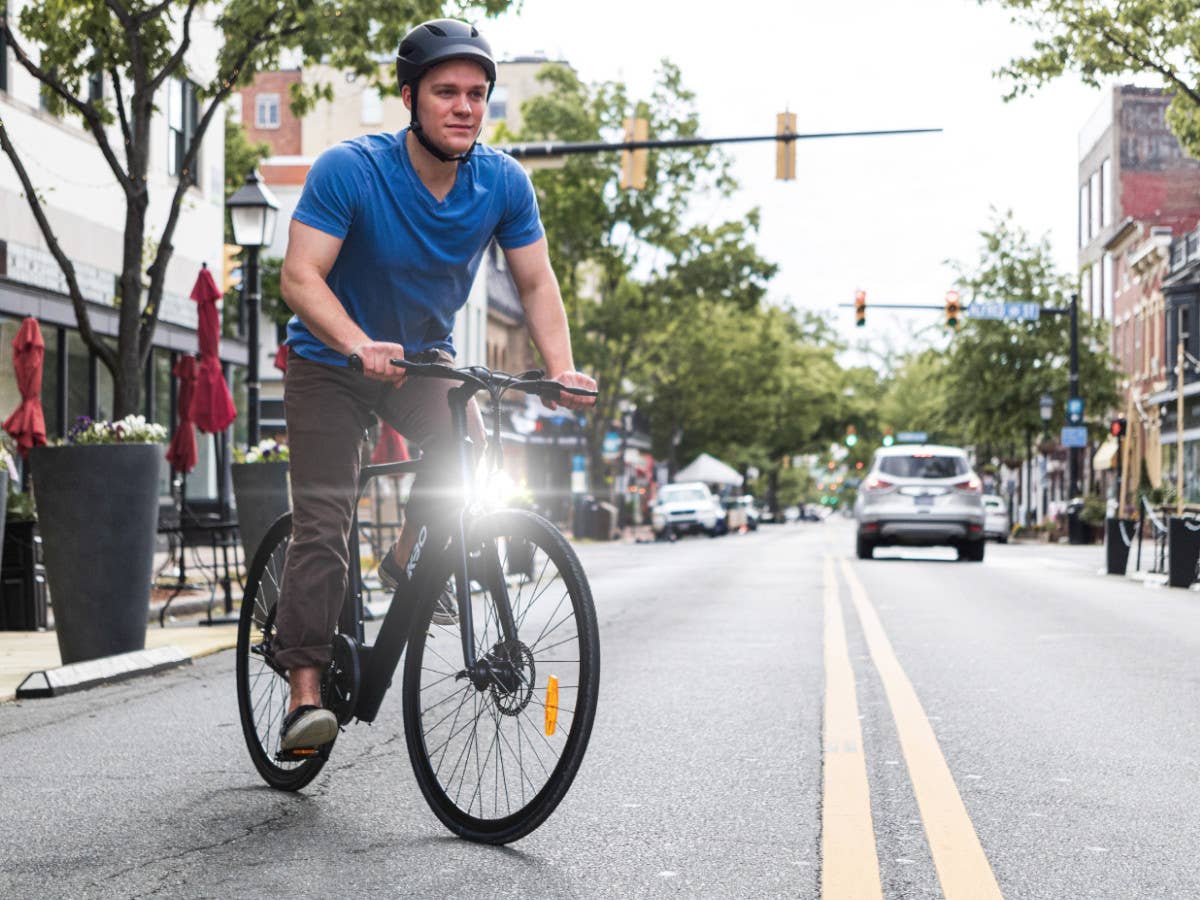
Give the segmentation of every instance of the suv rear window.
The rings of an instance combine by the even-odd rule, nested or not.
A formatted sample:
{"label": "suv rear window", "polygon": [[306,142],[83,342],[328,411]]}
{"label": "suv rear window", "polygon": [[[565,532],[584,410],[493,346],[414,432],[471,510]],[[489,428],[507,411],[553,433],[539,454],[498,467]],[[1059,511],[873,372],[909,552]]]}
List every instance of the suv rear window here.
{"label": "suv rear window", "polygon": [[914,478],[947,478],[965,474],[968,470],[965,458],[957,456],[917,456],[886,456],[880,462],[880,472],[897,477]]}

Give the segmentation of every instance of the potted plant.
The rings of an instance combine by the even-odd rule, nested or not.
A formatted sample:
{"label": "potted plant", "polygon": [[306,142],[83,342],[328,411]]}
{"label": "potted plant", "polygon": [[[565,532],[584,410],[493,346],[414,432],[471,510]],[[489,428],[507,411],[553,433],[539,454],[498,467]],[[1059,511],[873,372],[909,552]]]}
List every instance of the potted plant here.
{"label": "potted plant", "polygon": [[262,539],[273,522],[281,515],[290,510],[288,467],[289,452],[286,444],[269,438],[247,449],[235,448],[232,469],[235,502],[245,564],[249,566]]}
{"label": "potted plant", "polygon": [[53,445],[33,448],[30,455],[33,490],[37,505],[51,603],[62,662],[66,664],[144,649],[157,526],[160,471],[165,462],[161,445],[168,435],[164,426],[146,422],[142,416],[129,416],[113,423],[80,417],[65,437]]}

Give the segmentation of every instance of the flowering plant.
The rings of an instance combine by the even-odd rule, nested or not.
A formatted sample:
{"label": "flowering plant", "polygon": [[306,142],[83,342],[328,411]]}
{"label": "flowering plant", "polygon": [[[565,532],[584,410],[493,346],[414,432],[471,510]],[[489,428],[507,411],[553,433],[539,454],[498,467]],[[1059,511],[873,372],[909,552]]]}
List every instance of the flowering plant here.
{"label": "flowering plant", "polygon": [[239,448],[234,448],[234,462],[241,463],[287,462],[289,458],[289,449],[287,445],[272,439],[268,438],[262,440],[256,445],[245,449]]}
{"label": "flowering plant", "polygon": [[167,429],[162,425],[147,422],[142,415],[130,415],[118,421],[97,421],[85,416],[79,416],[60,444],[73,445],[128,443],[161,443],[167,439]]}

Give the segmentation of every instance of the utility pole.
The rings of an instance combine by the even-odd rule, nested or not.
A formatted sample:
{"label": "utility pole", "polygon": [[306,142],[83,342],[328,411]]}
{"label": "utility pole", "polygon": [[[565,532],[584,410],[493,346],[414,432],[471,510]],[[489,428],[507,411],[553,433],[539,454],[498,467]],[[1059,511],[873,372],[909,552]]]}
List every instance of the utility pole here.
{"label": "utility pole", "polygon": [[1184,408],[1184,365],[1185,355],[1184,308],[1181,304],[1177,309],[1177,351],[1176,374],[1177,408],[1176,439],[1176,461],[1177,465],[1176,482],[1176,515],[1182,515],[1184,503],[1183,473],[1184,469],[1183,450]]}
{"label": "utility pole", "polygon": [[[1069,397],[1074,400],[1079,398],[1079,362],[1078,339],[1078,293],[1072,293],[1069,310],[1070,355],[1069,382]],[[1079,482],[1080,476],[1080,467],[1079,448],[1073,447],[1069,449],[1069,471],[1068,475],[1069,487],[1069,499],[1079,496],[1083,493]]]}

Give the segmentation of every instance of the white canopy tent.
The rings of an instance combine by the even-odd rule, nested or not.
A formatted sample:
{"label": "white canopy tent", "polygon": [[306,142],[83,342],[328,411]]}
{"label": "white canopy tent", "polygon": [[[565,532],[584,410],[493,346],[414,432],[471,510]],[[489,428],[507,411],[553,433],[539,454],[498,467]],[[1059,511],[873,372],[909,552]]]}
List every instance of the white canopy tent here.
{"label": "white canopy tent", "polygon": [[715,484],[739,486],[743,484],[744,479],[737,471],[727,464],[704,452],[687,466],[677,472],[675,478],[676,482],[691,481],[699,481],[708,484]]}

